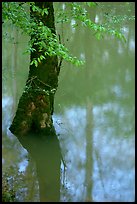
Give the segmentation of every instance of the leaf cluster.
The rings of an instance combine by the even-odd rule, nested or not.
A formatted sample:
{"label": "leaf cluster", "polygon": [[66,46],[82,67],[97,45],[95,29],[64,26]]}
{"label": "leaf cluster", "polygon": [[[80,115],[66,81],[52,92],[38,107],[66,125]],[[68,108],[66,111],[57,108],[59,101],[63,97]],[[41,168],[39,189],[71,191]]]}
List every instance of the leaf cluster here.
{"label": "leaf cluster", "polygon": [[[26,51],[26,53],[34,52],[36,51],[40,53],[40,57],[32,59],[31,64],[32,65],[33,64],[37,67],[39,62],[40,62],[48,56],[57,56],[60,58],[72,63],[76,65],[80,65],[84,63],[82,60],[79,60],[75,57],[70,54],[68,49],[62,44],[59,42],[59,38],[56,34],[52,33],[51,29],[44,25],[42,21],[39,21],[34,18],[30,18],[30,6],[33,11],[39,13],[42,17],[44,14],[48,15],[48,11],[47,8],[41,9],[37,6],[35,6],[34,2],[26,2],[22,3],[16,2],[3,2],[2,5],[2,14],[3,22],[10,21],[18,28],[22,29],[22,33],[24,33],[30,36],[35,36],[34,38],[32,37],[29,42],[29,47]],[[33,47],[37,47],[37,51],[35,48]]]}
{"label": "leaf cluster", "polygon": [[[70,7],[65,9],[70,11],[69,12],[71,17],[71,19],[73,19],[75,23],[74,22],[73,27],[79,26],[81,22],[83,27],[84,26],[88,28],[92,31],[93,31],[97,39],[101,39],[102,38],[106,35],[108,34],[117,38],[121,40],[126,41],[125,36],[118,30],[108,23],[108,24],[103,23],[105,24],[96,23],[90,19],[89,14],[87,10],[87,6],[91,8],[89,9],[95,9],[90,7],[93,7],[98,6],[98,3],[92,2],[87,2],[81,3],[77,2],[73,2],[69,4],[66,3],[66,7]],[[66,17],[66,12],[64,11],[63,10],[61,16],[59,13],[59,16],[60,20],[62,16],[62,22],[69,22],[70,19]],[[61,20],[57,21],[60,22]],[[117,19],[119,19],[118,17]],[[63,20],[64,19],[66,20]],[[109,20],[108,21],[109,23]]]}
{"label": "leaf cluster", "polygon": [[[58,36],[51,31],[51,29],[44,25],[42,21],[34,18],[30,18],[30,7],[33,12],[37,12],[41,16],[48,15],[48,11],[46,7],[42,9],[35,5],[35,2],[2,2],[2,17],[4,22],[8,21],[10,20],[16,27],[21,29],[23,33],[24,33],[32,37],[29,42],[29,49],[25,52],[39,52],[39,58],[33,58],[31,62],[31,66],[33,64],[37,67],[40,62],[48,56],[56,56],[69,62],[75,65],[83,65],[85,61],[77,59],[77,57],[71,55],[68,49],[65,45],[61,43]],[[74,20],[73,28],[81,24],[86,27],[90,28],[94,33],[97,39],[101,39],[104,35],[109,34],[114,36],[122,40],[126,40],[123,34],[117,30],[106,24],[99,24],[92,21],[89,16],[87,9],[88,6],[91,9],[95,9],[93,7],[98,6],[98,3],[92,2],[64,2],[65,9],[62,8],[57,15],[57,23],[69,23],[73,18]],[[114,21],[118,21],[115,16],[113,18]]]}

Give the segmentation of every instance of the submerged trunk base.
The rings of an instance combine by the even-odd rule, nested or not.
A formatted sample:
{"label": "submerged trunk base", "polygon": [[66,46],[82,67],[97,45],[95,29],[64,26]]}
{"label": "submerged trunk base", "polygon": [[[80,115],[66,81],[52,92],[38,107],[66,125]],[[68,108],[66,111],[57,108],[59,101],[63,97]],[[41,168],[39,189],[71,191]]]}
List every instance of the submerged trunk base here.
{"label": "submerged trunk base", "polygon": [[54,129],[52,118],[51,107],[51,102],[50,98],[51,96],[45,91],[36,91],[30,89],[29,91],[24,91],[21,97],[19,102],[17,111],[11,126],[9,128],[12,133],[17,136],[18,135],[23,136],[21,135],[25,135],[29,132],[38,132],[42,131],[46,133],[50,133],[55,130]]}

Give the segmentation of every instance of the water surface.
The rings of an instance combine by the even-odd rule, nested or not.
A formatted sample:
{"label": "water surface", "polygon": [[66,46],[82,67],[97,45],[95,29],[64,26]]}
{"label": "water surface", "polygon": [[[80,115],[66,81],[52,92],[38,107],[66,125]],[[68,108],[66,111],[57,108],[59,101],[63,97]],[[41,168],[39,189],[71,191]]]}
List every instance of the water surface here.
{"label": "water surface", "polygon": [[[63,62],[59,78],[59,86],[55,98],[55,109],[53,117],[54,123],[59,141],[63,159],[60,164],[60,201],[95,201],[132,202],[135,198],[135,152],[134,115],[135,109],[134,98],[135,48],[135,26],[133,21],[126,21],[121,25],[127,40],[126,44],[108,35],[103,39],[99,41],[95,38],[94,34],[83,28],[72,28],[73,20],[70,25],[63,25],[64,30],[63,37],[65,44],[69,47],[73,54],[86,60],[85,65],[78,69],[74,66],[67,63]],[[2,148],[3,157],[2,161],[3,165],[3,173],[8,172],[8,180],[12,189],[13,182],[16,190],[16,199],[20,202],[34,201],[39,202],[39,189],[36,164],[34,160],[28,153],[15,136],[11,134],[8,129],[16,111],[18,102],[23,90],[28,73],[29,63],[29,56],[21,54],[26,49],[28,37],[23,35],[11,25],[3,26],[3,32],[11,33],[12,39],[3,38],[2,55],[3,62],[2,101],[2,131],[3,135]],[[129,12],[125,4],[119,3],[104,3],[105,7],[95,9],[91,16],[97,22],[102,20],[104,13],[112,9],[114,14],[125,14]],[[134,4],[130,2],[130,8],[134,16]],[[46,177],[46,165],[41,163],[42,166]],[[41,151],[37,148],[37,157],[40,157]],[[59,32],[62,32],[61,27],[57,27]],[[53,156],[57,151],[53,149]],[[52,175],[55,169],[51,169]],[[53,180],[52,186],[56,185]],[[60,5],[56,5],[58,9]]]}

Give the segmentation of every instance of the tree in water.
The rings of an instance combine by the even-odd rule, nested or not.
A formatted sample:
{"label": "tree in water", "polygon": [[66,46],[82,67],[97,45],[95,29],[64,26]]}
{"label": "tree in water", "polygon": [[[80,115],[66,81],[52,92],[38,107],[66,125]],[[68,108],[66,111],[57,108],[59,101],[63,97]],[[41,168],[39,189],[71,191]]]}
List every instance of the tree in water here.
{"label": "tree in water", "polygon": [[[25,33],[29,35],[31,39],[29,44],[30,48],[30,59],[31,59],[29,75],[26,84],[25,89],[19,101],[18,108],[16,114],[10,127],[10,131],[15,135],[23,135],[30,131],[34,130],[37,131],[54,132],[54,126],[53,128],[52,118],[54,103],[54,96],[57,89],[58,83],[58,77],[60,69],[60,63],[58,63],[58,56],[61,60],[64,59],[76,65],[81,65],[85,61],[79,60],[75,57],[72,57],[68,50],[64,45],[60,43],[60,40],[56,34],[55,28],[54,15],[53,2],[29,2],[30,10],[30,17],[26,17],[27,13],[23,6],[26,2],[19,3],[17,2],[12,2],[11,4],[3,3],[3,19],[8,19],[12,21],[16,26],[22,29]],[[64,10],[62,9],[58,16],[61,16],[59,20],[61,22],[69,22],[73,19],[76,23],[72,26],[77,26],[81,22],[85,26],[90,28],[98,39],[102,38],[104,34],[110,34],[115,36],[121,39],[125,40],[125,38],[120,32],[106,24],[101,24],[96,23],[90,19],[87,11],[87,7],[91,7],[98,6],[98,4],[93,2],[86,2],[82,4],[80,3],[73,2],[71,3],[64,3],[66,9]],[[70,14],[71,18],[66,16],[66,10],[68,10]],[[20,9],[20,13],[17,11]]]}
{"label": "tree in water", "polygon": [[[39,187],[40,201],[56,201],[56,202],[60,200],[60,168],[61,156],[59,143],[53,124],[52,117],[54,105],[54,96],[57,89],[58,83],[58,79],[59,71],[58,60],[57,56],[46,56],[43,60],[39,62],[36,67],[35,64],[31,64],[30,67],[28,79],[27,78],[25,89],[19,101],[17,112],[9,129],[13,134],[17,136],[19,140],[22,145],[31,155],[35,161],[36,165],[38,179],[39,183]],[[30,15],[35,21],[37,23],[40,21],[43,25],[50,29],[53,34],[55,34],[54,11],[53,6],[53,2],[35,2],[36,9],[46,9],[47,13],[41,15],[36,11],[31,8]],[[33,42],[32,47],[33,51],[30,56],[31,60],[36,59],[46,51],[44,50],[39,51],[39,47],[36,45],[39,41],[39,35],[35,33],[31,35],[31,39]]]}
{"label": "tree in water", "polygon": [[[60,165],[61,157],[59,144],[53,124],[52,117],[54,109],[54,98],[58,85],[58,79],[61,63],[58,62],[58,57],[62,58],[74,64],[81,64],[82,62],[70,56],[67,49],[62,45],[57,37],[55,28],[54,15],[53,2],[30,2],[30,17],[29,21],[31,29],[23,25],[23,18],[20,18],[20,12],[17,16],[9,12],[10,6],[17,7],[13,10],[18,12],[18,8],[23,8],[23,4],[27,2],[10,2],[10,4],[3,2],[4,8],[3,15],[8,16],[13,23],[25,31],[31,37],[30,52],[30,61],[31,59],[29,74],[24,91],[19,101],[19,102],[16,114],[10,127],[10,131],[17,136],[22,145],[28,150],[35,160],[36,162],[38,176],[40,189],[40,201],[59,201],[60,179]],[[72,3],[64,4],[69,7],[70,14],[76,22],[74,26],[76,26],[78,21],[80,21],[86,26],[90,28],[94,31],[97,38],[101,38],[104,32],[105,33],[113,34],[121,39],[125,39],[123,35],[117,31],[95,23],[88,18],[85,8],[78,3],[74,2]],[[84,2],[83,5],[90,6],[95,6],[98,4],[91,2]],[[92,185],[89,184],[89,190],[86,194],[90,197],[92,189]],[[87,145],[87,155],[89,154],[90,150]],[[88,129],[88,123],[89,119],[87,114],[87,131]],[[91,164],[87,159],[87,165],[93,166]],[[51,169],[55,169],[54,174],[52,173]],[[87,179],[91,176],[87,173]],[[62,16],[65,17],[64,13],[62,11]],[[53,153],[52,149],[57,150]],[[36,151],[39,150],[39,155]],[[64,19],[64,21],[69,19]]]}
{"label": "tree in water", "polygon": [[[45,133],[51,133],[55,134],[53,125],[52,120],[53,109],[54,103],[54,97],[58,84],[58,79],[59,71],[58,60],[57,56],[46,56],[45,59],[39,62],[37,68],[34,63],[30,65],[30,69],[28,78],[26,84],[25,89],[21,97],[19,102],[17,111],[12,124],[9,129],[15,135],[20,135],[20,136],[32,131],[45,131]],[[36,11],[31,10],[31,18],[35,19],[36,22],[40,21],[44,25],[51,29],[52,33],[56,34],[55,33],[54,14],[53,6],[53,2],[35,2],[36,6],[41,9],[47,9],[48,14],[41,15]],[[44,53],[44,50],[39,51],[37,44],[39,40],[39,35],[35,33],[31,35],[31,40],[36,39],[35,40],[32,46],[33,52],[31,52],[31,60],[37,58]]]}

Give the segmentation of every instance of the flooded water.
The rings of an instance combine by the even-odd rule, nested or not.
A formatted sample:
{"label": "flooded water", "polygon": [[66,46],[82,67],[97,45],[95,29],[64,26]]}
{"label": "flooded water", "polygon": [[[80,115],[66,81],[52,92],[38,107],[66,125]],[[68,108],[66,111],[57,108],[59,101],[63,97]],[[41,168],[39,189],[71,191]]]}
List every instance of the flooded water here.
{"label": "flooded water", "polygon": [[[122,25],[122,29],[128,42],[124,43],[114,37],[108,36],[101,40],[97,40],[94,35],[89,29],[79,28],[72,28],[73,20],[70,25],[62,25],[58,30],[62,35],[62,26],[64,30],[62,38],[66,46],[70,48],[71,52],[75,55],[86,60],[85,66],[78,68],[63,61],[59,78],[59,85],[55,97],[55,108],[53,118],[59,142],[59,148],[57,141],[44,143],[38,140],[38,136],[33,143],[28,143],[35,154],[30,155],[17,138],[8,130],[16,111],[19,99],[22,94],[29,68],[29,56],[22,54],[26,50],[28,37],[24,36],[11,25],[3,24],[3,31],[8,37],[3,36],[2,47],[2,142],[2,167],[3,173],[7,178],[10,189],[14,188],[16,196],[16,201],[23,202],[31,201],[40,202],[40,192],[47,192],[53,196],[53,200],[65,202],[89,201],[102,202],[109,201],[118,202],[133,202],[135,198],[135,123],[134,115],[135,109],[135,37],[135,26],[134,21],[125,21]],[[133,16],[134,14],[134,3],[129,3],[128,6],[124,3],[105,3],[103,8],[96,8],[92,14],[92,18],[97,22],[102,20],[104,13],[112,9],[113,15],[117,14],[126,15],[130,9]],[[54,161],[54,167],[50,164],[49,160]],[[61,156],[57,153],[61,150]],[[39,179],[41,182],[40,186],[38,183]],[[50,182],[45,184],[45,180]]]}

